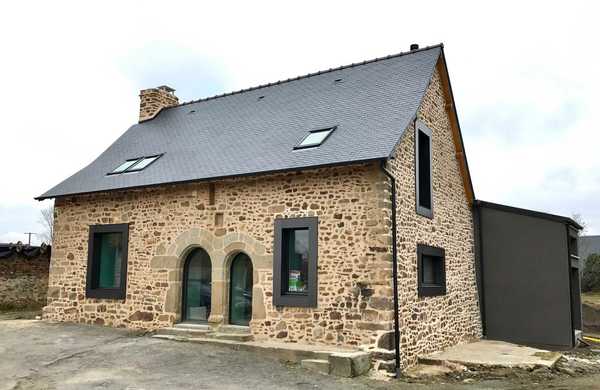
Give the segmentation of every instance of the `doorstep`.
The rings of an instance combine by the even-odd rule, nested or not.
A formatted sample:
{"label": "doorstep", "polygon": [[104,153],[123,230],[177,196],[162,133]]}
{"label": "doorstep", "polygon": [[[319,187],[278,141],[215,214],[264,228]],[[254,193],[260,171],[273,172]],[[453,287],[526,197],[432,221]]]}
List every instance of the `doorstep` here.
{"label": "doorstep", "polygon": [[459,364],[467,367],[508,368],[532,369],[540,367],[552,368],[562,356],[560,353],[543,350],[500,341],[484,340],[480,340],[472,342],[458,345],[446,349],[446,350],[419,357],[419,362],[425,364],[445,365],[449,363]]}
{"label": "doorstep", "polygon": [[[238,339],[242,333],[217,332],[205,337],[200,332],[190,337],[188,331],[184,336],[172,333],[172,328],[158,330],[158,334],[152,335],[153,338],[202,344],[207,344],[223,346],[231,349],[251,352],[275,358],[281,361],[301,364],[304,368],[323,373],[346,377],[352,377],[362,375],[369,371],[371,363],[370,354],[353,349],[335,346],[314,345],[271,341],[259,341]],[[227,337],[225,336],[234,336],[235,338]]]}

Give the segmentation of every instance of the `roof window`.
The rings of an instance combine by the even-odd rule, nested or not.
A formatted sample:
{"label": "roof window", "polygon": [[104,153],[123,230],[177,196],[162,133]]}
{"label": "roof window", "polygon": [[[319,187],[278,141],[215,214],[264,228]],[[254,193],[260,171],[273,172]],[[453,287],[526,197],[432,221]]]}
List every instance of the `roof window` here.
{"label": "roof window", "polygon": [[300,142],[294,149],[300,149],[304,148],[317,147],[321,145],[331,134],[336,128],[336,126],[317,130],[310,131]]}
{"label": "roof window", "polygon": [[149,156],[132,159],[127,160],[112,171],[107,174],[109,175],[120,174],[124,173],[133,172],[137,172],[142,170],[146,168],[163,155],[155,155],[153,156]]}

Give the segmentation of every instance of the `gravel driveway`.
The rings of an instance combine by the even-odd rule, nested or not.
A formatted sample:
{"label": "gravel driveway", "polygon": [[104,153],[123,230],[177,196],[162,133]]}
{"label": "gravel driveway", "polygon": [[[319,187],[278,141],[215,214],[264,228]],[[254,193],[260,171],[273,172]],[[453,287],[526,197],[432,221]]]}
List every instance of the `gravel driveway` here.
{"label": "gravel driveway", "polygon": [[[11,389],[161,389],[335,389],[390,389],[439,388],[472,389],[531,388],[533,384],[506,382],[499,380],[467,384],[415,384],[398,381],[389,382],[377,381],[366,377],[351,379],[336,378],[307,371],[297,366],[286,365],[268,357],[249,352],[235,351],[225,347],[159,340],[117,329],[69,324],[51,324],[39,321],[14,320],[0,322],[0,390]],[[589,376],[568,381],[560,380],[552,385],[567,388],[596,388],[600,383],[600,376]]]}

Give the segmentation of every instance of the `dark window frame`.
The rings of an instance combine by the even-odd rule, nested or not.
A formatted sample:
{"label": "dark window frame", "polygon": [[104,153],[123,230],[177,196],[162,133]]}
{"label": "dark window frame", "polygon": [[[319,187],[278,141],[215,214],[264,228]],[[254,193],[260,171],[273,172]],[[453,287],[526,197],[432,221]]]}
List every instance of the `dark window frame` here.
{"label": "dark window frame", "polygon": [[[300,140],[296,146],[294,146],[294,150],[319,147],[324,144],[331,136],[337,129],[338,126],[329,126],[327,127],[323,127],[316,129],[311,130]],[[303,145],[301,144],[313,133],[324,132],[329,131],[327,135],[322,141],[318,143],[314,143]]]}
{"label": "dark window frame", "polygon": [[[89,226],[87,274],[86,279],[86,298],[117,299],[125,299],[126,295],[127,276],[128,248],[129,224],[105,224],[101,225],[91,225]],[[123,257],[121,261],[120,287],[116,288],[93,288],[95,273],[98,272],[99,263],[94,260],[96,240],[94,236],[101,233],[122,233],[123,237]]]}
{"label": "dark window frame", "polygon": [[[446,267],[445,250],[442,248],[434,247],[422,244],[417,244],[417,268],[418,290],[418,297],[428,297],[445,295],[447,291],[446,288]],[[438,258],[441,263],[441,274],[442,284],[427,284],[423,283],[423,255]]]}
{"label": "dark window frame", "polygon": [[[432,130],[428,127],[420,120],[416,120],[415,125],[414,143],[415,149],[415,182],[416,204],[416,213],[422,216],[432,219],[433,217],[433,186],[432,184],[433,180],[432,151]],[[421,180],[420,175],[421,170],[419,146],[419,134],[420,132],[427,136],[429,140],[429,208],[421,205],[420,180]]]}
{"label": "dark window frame", "polygon": [[[275,218],[274,237],[273,284],[273,305],[278,306],[301,307],[317,307],[318,287],[318,217],[305,217],[301,218]],[[283,292],[284,282],[282,279],[284,270],[283,257],[283,231],[287,229],[308,229],[309,253],[307,290],[306,294],[293,294]]]}

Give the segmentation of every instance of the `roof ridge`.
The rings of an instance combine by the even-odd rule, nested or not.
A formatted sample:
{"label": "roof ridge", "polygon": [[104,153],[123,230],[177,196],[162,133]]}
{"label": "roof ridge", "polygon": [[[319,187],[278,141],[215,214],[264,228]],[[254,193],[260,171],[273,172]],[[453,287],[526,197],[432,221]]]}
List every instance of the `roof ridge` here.
{"label": "roof ridge", "polygon": [[268,87],[315,76],[336,71],[363,65],[389,59],[403,56],[437,48],[444,48],[443,42],[439,44],[428,46],[418,49],[375,58],[337,67],[305,74],[269,83],[259,85],[230,92],[215,95],[186,102],[181,103],[177,105],[166,108],[164,109],[174,108],[202,102],[212,100],[219,98],[243,93]]}

